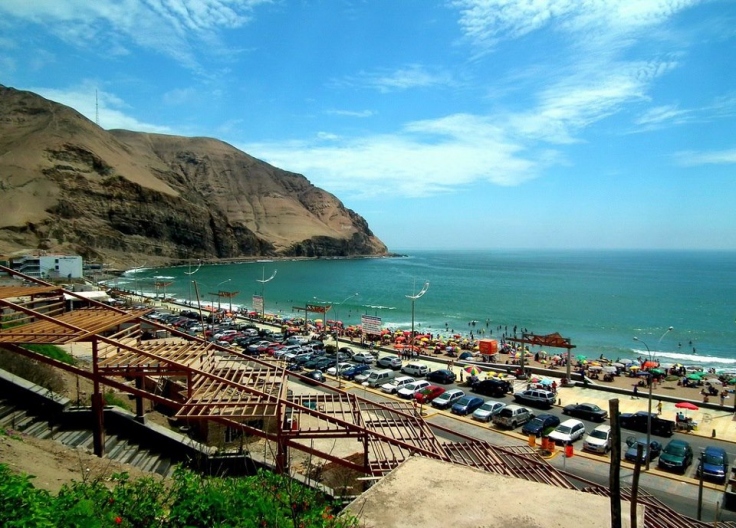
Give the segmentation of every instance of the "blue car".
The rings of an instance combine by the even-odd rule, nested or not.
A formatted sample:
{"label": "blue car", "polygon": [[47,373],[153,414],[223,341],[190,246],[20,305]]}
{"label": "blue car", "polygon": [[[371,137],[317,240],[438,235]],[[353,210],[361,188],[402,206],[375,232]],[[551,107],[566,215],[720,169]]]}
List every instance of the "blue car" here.
{"label": "blue car", "polygon": [[729,462],[727,453],[723,448],[712,446],[707,446],[704,451],[702,458],[699,463],[697,470],[697,475],[700,476],[702,470],[703,477],[720,482],[725,482],[727,474]]}
{"label": "blue car", "polygon": [[550,414],[541,414],[525,424],[522,429],[522,434],[527,435],[533,435],[537,437],[546,436],[560,424],[560,420],[557,416]]}
{"label": "blue car", "polygon": [[482,398],[468,395],[461,398],[455,403],[451,406],[451,411],[453,414],[464,415],[470,414],[483,405],[484,401]]}
{"label": "blue car", "polygon": [[358,374],[362,373],[367,370],[370,369],[370,365],[366,364],[358,364],[343,370],[339,373],[341,377],[347,380],[353,380]]}

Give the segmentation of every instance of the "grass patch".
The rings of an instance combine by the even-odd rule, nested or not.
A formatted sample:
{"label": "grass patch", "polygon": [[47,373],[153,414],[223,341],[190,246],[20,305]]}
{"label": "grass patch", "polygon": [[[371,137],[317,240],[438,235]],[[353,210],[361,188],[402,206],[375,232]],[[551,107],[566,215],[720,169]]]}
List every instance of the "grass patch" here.
{"label": "grass patch", "polygon": [[127,410],[131,410],[131,406],[130,406],[128,401],[120,398],[112,391],[106,391],[103,395],[104,404],[110,406],[117,406]]}
{"label": "grass patch", "polygon": [[76,361],[74,357],[59,347],[54,345],[23,345],[24,348],[58,361],[71,365],[75,365]]}

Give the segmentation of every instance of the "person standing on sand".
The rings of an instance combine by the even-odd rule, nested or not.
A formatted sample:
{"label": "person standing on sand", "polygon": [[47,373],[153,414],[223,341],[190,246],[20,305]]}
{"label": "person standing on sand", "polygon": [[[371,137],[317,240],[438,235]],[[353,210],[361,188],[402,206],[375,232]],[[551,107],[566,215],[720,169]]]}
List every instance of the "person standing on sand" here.
{"label": "person standing on sand", "polygon": [[663,405],[661,400],[659,400],[657,405],[656,407],[657,411],[657,415],[661,415],[662,413]]}
{"label": "person standing on sand", "polygon": [[638,399],[638,385],[634,385],[632,397],[630,398],[634,399]]}

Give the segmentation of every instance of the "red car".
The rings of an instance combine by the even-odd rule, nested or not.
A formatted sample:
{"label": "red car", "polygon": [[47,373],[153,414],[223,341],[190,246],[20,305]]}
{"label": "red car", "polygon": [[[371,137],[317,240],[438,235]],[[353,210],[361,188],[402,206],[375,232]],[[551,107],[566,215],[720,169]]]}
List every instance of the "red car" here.
{"label": "red car", "polygon": [[430,403],[434,399],[444,393],[446,390],[445,388],[435,385],[431,385],[421,390],[415,394],[415,398],[418,403],[425,404]]}

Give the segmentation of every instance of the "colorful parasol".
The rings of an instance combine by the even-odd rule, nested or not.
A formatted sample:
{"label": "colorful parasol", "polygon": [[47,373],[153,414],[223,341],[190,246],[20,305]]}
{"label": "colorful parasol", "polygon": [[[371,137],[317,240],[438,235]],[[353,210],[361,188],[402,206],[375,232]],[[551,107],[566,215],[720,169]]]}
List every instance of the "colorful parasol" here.
{"label": "colorful parasol", "polygon": [[481,375],[482,371],[478,366],[472,365],[464,368],[465,372],[472,376],[476,376]]}

